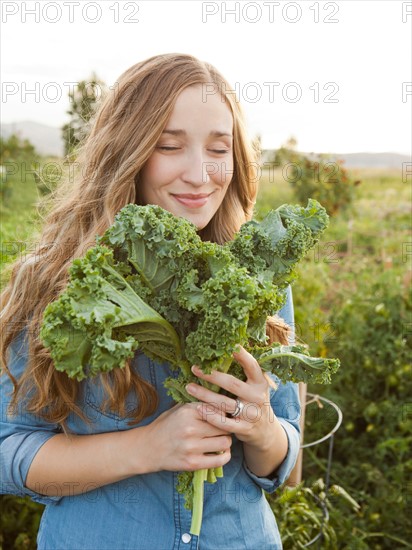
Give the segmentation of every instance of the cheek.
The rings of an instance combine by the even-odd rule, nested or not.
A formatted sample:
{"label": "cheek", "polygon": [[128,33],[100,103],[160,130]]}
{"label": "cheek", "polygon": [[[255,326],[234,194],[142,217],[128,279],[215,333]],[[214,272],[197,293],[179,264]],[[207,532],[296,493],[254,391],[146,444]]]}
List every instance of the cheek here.
{"label": "cheek", "polygon": [[171,170],[167,168],[164,164],[157,159],[149,159],[141,173],[141,177],[140,192],[138,192],[138,200],[144,204],[152,203],[157,204],[160,200],[159,195],[162,191],[164,187],[170,183],[172,175]]}
{"label": "cheek", "polygon": [[230,159],[229,161],[224,161],[220,164],[219,169],[215,176],[215,180],[223,187],[228,187],[233,177],[233,171],[234,167],[233,163]]}
{"label": "cheek", "polygon": [[162,168],[162,164],[154,154],[147,162],[143,171],[143,176],[144,180],[152,184],[158,181],[163,171]]}

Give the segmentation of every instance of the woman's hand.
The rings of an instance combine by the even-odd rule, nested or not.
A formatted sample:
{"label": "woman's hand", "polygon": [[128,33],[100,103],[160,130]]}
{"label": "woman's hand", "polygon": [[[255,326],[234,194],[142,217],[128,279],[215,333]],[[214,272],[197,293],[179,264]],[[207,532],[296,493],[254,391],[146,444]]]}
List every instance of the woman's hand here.
{"label": "woman's hand", "polygon": [[179,404],[164,412],[146,427],[148,436],[147,444],[152,460],[153,471],[167,470],[172,471],[191,471],[221,467],[231,459],[230,449],[232,442],[231,435],[224,429],[204,421],[197,409],[198,403],[188,403],[183,405]]}
{"label": "woman's hand", "polygon": [[209,424],[230,433],[234,433],[239,440],[258,448],[263,448],[267,443],[269,434],[273,432],[273,425],[275,418],[269,399],[269,391],[270,387],[267,379],[255,358],[241,346],[239,353],[234,353],[233,357],[243,368],[247,378],[246,383],[230,375],[216,371],[211,374],[205,374],[196,367],[192,367],[192,372],[201,379],[216,385],[237,396],[243,404],[243,408],[239,416],[232,418],[226,415],[236,411],[236,400],[224,395],[218,394],[198,384],[189,384],[185,389],[205,405],[200,406],[200,416]]}

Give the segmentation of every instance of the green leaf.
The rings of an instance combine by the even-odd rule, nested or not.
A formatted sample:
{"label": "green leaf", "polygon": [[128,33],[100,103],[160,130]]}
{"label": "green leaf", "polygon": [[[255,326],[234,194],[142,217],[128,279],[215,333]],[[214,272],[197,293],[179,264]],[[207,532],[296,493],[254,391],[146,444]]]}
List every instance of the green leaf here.
{"label": "green leaf", "polygon": [[331,382],[331,375],[338,371],[340,364],[339,359],[332,359],[309,356],[307,350],[302,346],[286,346],[275,343],[266,348],[253,347],[248,350],[255,358],[263,370],[271,373],[275,375],[283,382],[291,381],[296,382],[327,384]]}

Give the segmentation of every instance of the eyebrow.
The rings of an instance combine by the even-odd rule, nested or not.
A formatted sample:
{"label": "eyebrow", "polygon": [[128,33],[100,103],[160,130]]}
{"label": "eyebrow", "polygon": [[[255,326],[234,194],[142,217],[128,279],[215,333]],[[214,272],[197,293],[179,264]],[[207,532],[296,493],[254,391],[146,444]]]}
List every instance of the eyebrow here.
{"label": "eyebrow", "polygon": [[[187,135],[186,131],[182,129],[166,129],[161,133],[165,134],[169,134],[178,136],[183,135]],[[216,131],[211,131],[208,136],[215,137],[220,137],[224,136],[233,137],[233,135],[229,133],[217,131],[215,130]]]}

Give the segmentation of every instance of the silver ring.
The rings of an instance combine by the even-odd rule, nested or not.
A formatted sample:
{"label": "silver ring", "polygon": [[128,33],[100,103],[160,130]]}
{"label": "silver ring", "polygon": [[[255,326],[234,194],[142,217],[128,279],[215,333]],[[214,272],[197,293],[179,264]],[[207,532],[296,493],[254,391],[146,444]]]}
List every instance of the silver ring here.
{"label": "silver ring", "polygon": [[229,415],[233,418],[238,417],[241,413],[245,405],[239,398],[236,398],[236,408],[234,412]]}

